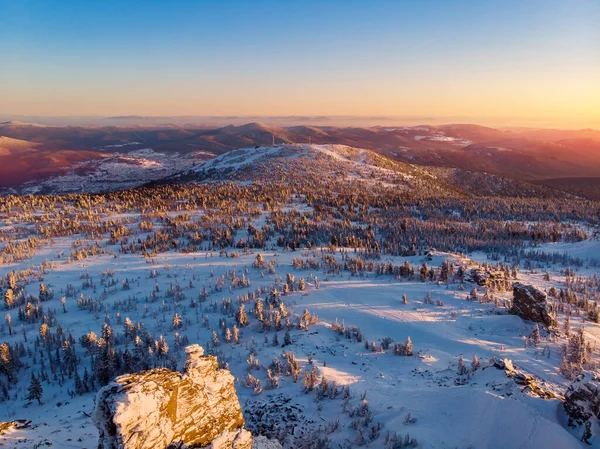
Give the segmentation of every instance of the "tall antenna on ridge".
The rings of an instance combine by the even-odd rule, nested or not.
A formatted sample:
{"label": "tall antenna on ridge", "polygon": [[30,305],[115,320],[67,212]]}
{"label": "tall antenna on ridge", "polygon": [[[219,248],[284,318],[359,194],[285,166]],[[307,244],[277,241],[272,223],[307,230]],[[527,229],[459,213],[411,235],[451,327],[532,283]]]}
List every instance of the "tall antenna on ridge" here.
{"label": "tall antenna on ridge", "polygon": [[273,132],[272,134],[272,146],[276,145],[275,144],[275,136]]}

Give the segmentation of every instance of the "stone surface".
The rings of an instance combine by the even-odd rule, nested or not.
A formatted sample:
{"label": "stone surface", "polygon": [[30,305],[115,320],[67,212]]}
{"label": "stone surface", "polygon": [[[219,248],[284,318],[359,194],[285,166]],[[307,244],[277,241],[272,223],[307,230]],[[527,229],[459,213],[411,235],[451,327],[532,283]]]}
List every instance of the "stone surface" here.
{"label": "stone surface", "polygon": [[136,374],[121,376],[98,392],[93,417],[94,422],[99,430],[99,449],[142,449],[176,447],[209,447],[213,449],[249,449],[253,446],[251,434],[243,428],[244,420],[234,386],[234,377],[226,370],[220,370],[215,357],[203,356],[204,350],[196,344],[186,348],[186,358],[184,374],[160,368]]}
{"label": "stone surface", "polygon": [[16,420],[8,422],[0,422],[0,436],[4,433],[9,430],[16,429],[26,429],[30,427],[31,427],[31,421],[22,419],[20,420]]}
{"label": "stone surface", "polygon": [[497,284],[501,283],[503,286],[507,279],[503,271],[490,268],[486,269],[482,267],[472,268],[469,272],[467,279],[481,287],[486,287],[490,288]]}
{"label": "stone surface", "polygon": [[574,383],[570,385],[565,394],[564,409],[569,418],[568,425],[574,428],[583,427],[583,435],[582,440],[587,441],[592,435],[592,419],[596,420],[600,419],[600,385],[597,381],[585,376],[581,376]]}
{"label": "stone surface", "polygon": [[547,296],[544,292],[533,286],[515,282],[513,285],[513,303],[509,313],[515,314],[526,320],[542,323],[548,327],[554,324],[553,320],[550,314],[551,307],[547,300]]}
{"label": "stone surface", "polygon": [[536,378],[519,370],[514,367],[513,362],[509,359],[496,359],[493,364],[497,369],[504,370],[506,377],[512,380],[514,384],[520,387],[521,391],[531,393],[544,399],[560,399],[556,394],[549,390],[540,386],[537,381]]}

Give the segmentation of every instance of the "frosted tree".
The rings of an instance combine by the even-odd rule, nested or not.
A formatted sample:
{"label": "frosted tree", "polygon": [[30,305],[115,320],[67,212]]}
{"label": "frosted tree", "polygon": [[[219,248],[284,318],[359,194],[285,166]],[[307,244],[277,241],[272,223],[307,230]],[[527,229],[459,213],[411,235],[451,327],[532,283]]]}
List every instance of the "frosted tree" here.
{"label": "frosted tree", "polygon": [[426,262],[423,262],[423,263],[419,270],[420,274],[420,278],[423,282],[426,280],[429,273],[429,268]]}
{"label": "frosted tree", "polygon": [[7,313],[5,317],[6,323],[9,331],[9,335],[12,335],[12,321],[10,313]]}
{"label": "frosted tree", "polygon": [[405,343],[405,355],[408,356],[412,356],[413,354],[413,347],[411,338],[408,336]]}
{"label": "frosted tree", "polygon": [[278,382],[277,378],[273,373],[271,369],[267,369],[267,389],[276,389],[278,386]]}
{"label": "frosted tree", "polygon": [[573,371],[570,364],[569,363],[566,358],[566,357],[563,356],[561,360],[560,368],[559,369],[561,374],[566,378],[570,380],[573,380],[574,376],[573,375]]}
{"label": "frosted tree", "polygon": [[471,364],[471,371],[474,372],[481,367],[481,363],[477,355],[475,353],[474,355]]}
{"label": "frosted tree", "polygon": [[128,339],[133,339],[135,335],[136,327],[133,323],[129,317],[126,317],[123,324],[125,338]]}
{"label": "frosted tree", "polygon": [[235,325],[234,324],[232,330],[233,336],[233,340],[237,345],[240,341],[240,333],[239,328]]}
{"label": "frosted tree", "polygon": [[536,324],[529,336],[529,341],[534,344],[533,345],[537,347],[541,342],[541,337],[540,330],[538,324]]}
{"label": "frosted tree", "polygon": [[13,359],[10,348],[8,343],[2,343],[0,346],[0,373],[6,377],[9,382],[15,381],[16,373],[15,364],[13,363]]}
{"label": "frosted tree", "polygon": [[443,261],[441,266],[440,269],[440,280],[445,283],[447,283],[449,278],[449,264],[447,260]]}
{"label": "frosted tree", "polygon": [[587,362],[586,350],[586,346],[584,334],[584,329],[583,325],[579,327],[576,333],[571,336],[569,340],[569,344],[567,350],[567,358],[570,364],[574,367],[578,369],[582,369],[584,364]]}
{"label": "frosted tree", "polygon": [[262,302],[260,298],[258,298],[255,303],[254,306],[254,315],[259,321],[263,321],[264,317],[263,316],[263,311],[264,307]]}
{"label": "frosted tree", "polygon": [[265,264],[264,258],[262,254],[260,252],[256,257],[254,263],[253,262],[254,267],[259,268],[263,268]]}
{"label": "frosted tree", "polygon": [[220,342],[217,334],[216,331],[213,330],[212,333],[212,343],[214,347],[219,346]]}
{"label": "frosted tree", "polygon": [[468,372],[464,362],[463,356],[461,354],[458,358],[457,374],[460,376],[463,376],[467,374]]}
{"label": "frosted tree", "polygon": [[43,302],[52,299],[53,295],[53,294],[52,290],[48,289],[46,285],[42,283],[41,285],[40,283],[39,294],[39,300]]}
{"label": "frosted tree", "polygon": [[289,331],[290,330],[286,330],[285,334],[284,335],[284,346],[290,345],[292,344],[291,337]]}
{"label": "frosted tree", "polygon": [[245,307],[243,303],[242,303],[236,313],[236,321],[239,326],[244,327],[248,325],[248,319],[245,311]]}
{"label": "frosted tree", "polygon": [[156,351],[155,351],[159,359],[163,359],[167,356],[169,349],[169,347],[166,341],[162,335],[160,335],[158,340],[156,343]]}
{"label": "frosted tree", "polygon": [[177,312],[174,313],[172,324],[174,329],[178,329],[181,328],[183,322],[181,317],[180,316]]}
{"label": "frosted tree", "polygon": [[29,400],[36,400],[40,406],[42,404],[41,400],[43,393],[43,389],[41,384],[38,378],[32,373],[31,378],[30,384],[28,388],[28,394],[26,398]]}
{"label": "frosted tree", "polygon": [[114,374],[114,350],[109,343],[102,338],[101,337],[98,341],[99,352],[96,361],[96,379],[101,386],[105,386],[111,381]]}
{"label": "frosted tree", "polygon": [[10,288],[5,292],[4,297],[4,304],[6,309],[9,309],[14,307],[15,303],[15,297],[13,289]]}
{"label": "frosted tree", "polygon": [[304,278],[300,278],[298,282],[298,290],[300,291],[304,291],[306,288],[306,284]]}
{"label": "frosted tree", "polygon": [[43,341],[45,342],[47,338],[49,331],[49,327],[46,323],[42,323],[39,329],[39,334]]}
{"label": "frosted tree", "polygon": [[566,315],[563,325],[563,331],[568,338],[570,335],[570,315]]}

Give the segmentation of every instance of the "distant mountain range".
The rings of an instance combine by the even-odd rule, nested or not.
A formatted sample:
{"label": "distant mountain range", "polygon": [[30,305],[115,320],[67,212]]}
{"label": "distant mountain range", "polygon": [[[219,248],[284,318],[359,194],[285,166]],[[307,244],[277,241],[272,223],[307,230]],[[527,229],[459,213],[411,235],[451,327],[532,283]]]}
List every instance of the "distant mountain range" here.
{"label": "distant mountain range", "polygon": [[499,129],[469,124],[441,125],[353,127],[318,126],[269,126],[259,122],[210,128],[167,125],[163,126],[61,126],[39,125],[20,122],[0,123],[0,187],[6,192],[42,192],[63,191],[52,180],[58,177],[79,176],[73,188],[97,190],[110,189],[110,179],[106,179],[106,172],[114,169],[114,163],[120,164],[117,172],[127,178],[128,183],[115,183],[114,188],[124,188],[167,177],[188,170],[199,162],[234,149],[268,145],[317,144],[340,145],[371,150],[391,160],[429,169],[458,169],[462,172],[485,173],[538,185],[544,185],[582,195],[598,197],[600,190],[600,130],[577,130],[533,129],[529,128]]}

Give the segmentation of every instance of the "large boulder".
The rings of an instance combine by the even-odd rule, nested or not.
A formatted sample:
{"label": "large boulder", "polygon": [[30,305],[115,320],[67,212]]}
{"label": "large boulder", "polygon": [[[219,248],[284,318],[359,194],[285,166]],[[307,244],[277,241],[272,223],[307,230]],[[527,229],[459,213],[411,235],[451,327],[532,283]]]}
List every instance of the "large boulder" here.
{"label": "large boulder", "polygon": [[551,306],[548,302],[546,294],[534,286],[516,282],[513,285],[513,301],[510,313],[515,314],[526,320],[542,323],[548,327],[553,325],[554,321],[550,314],[551,310]]}
{"label": "large boulder", "polygon": [[582,375],[577,381],[570,385],[565,394],[564,409],[569,418],[568,425],[574,428],[583,427],[583,435],[582,440],[587,441],[592,435],[592,418],[596,421],[600,418],[600,384],[596,381]]}
{"label": "large boulder", "polygon": [[186,347],[186,360],[184,374],[161,368],[135,374],[121,376],[98,392],[92,418],[99,431],[99,449],[161,449],[169,447],[208,447],[214,449],[252,449],[252,435],[243,428],[244,420],[234,386],[234,377],[226,370],[219,369],[216,357],[203,357],[204,350],[198,345]]}

